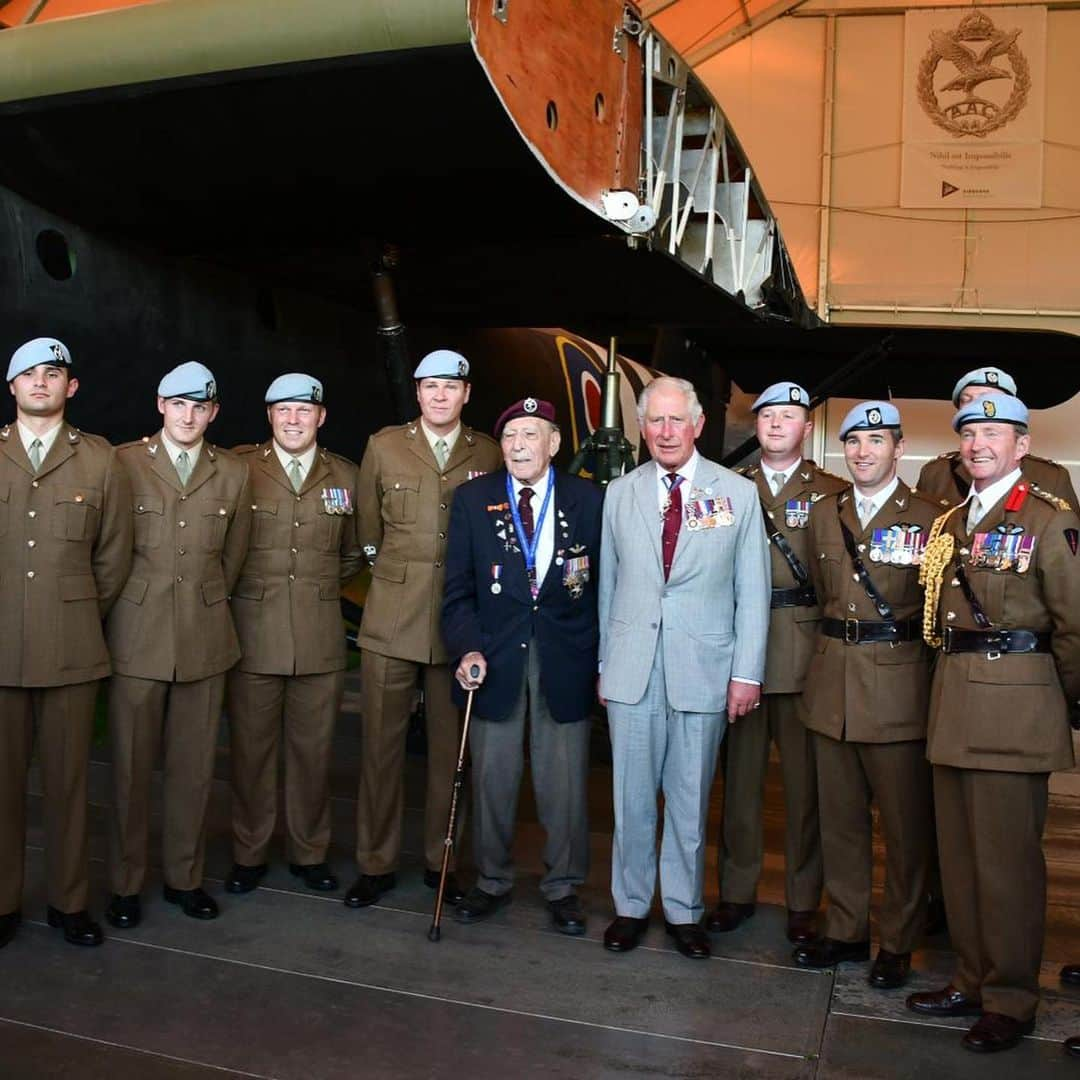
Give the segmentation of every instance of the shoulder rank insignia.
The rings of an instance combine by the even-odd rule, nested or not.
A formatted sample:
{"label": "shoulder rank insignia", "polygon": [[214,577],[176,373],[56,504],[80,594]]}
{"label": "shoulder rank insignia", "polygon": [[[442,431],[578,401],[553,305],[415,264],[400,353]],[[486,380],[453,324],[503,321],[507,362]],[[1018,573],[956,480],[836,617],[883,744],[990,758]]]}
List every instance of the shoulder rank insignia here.
{"label": "shoulder rank insignia", "polygon": [[[1044,501],[1050,504],[1059,511],[1067,511],[1073,509],[1068,501],[1062,498],[1042,489],[1036,483],[1030,483],[1030,492]],[[1011,509],[1007,504],[1005,509]],[[1018,484],[1017,488],[1025,485]]]}

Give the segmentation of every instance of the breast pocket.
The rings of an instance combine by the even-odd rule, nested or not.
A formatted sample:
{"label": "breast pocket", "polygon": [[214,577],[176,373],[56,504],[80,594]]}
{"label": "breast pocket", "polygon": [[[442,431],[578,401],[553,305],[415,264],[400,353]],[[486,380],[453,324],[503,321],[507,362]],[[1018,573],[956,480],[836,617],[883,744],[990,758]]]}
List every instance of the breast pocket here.
{"label": "breast pocket", "polygon": [[411,524],[416,522],[418,509],[420,486],[420,477],[411,475],[397,475],[386,479],[382,503],[383,515],[388,522],[395,524]]}
{"label": "breast pocket", "polygon": [[96,534],[100,518],[103,494],[99,489],[75,487],[59,487],[54,490],[53,525],[53,534],[56,538],[71,541],[83,541],[93,538]]}
{"label": "breast pocket", "polygon": [[328,553],[339,551],[340,547],[343,529],[353,527],[353,520],[351,515],[329,513],[321,508],[316,518],[316,542],[318,550]]}
{"label": "breast pocket", "polygon": [[155,493],[135,494],[133,500],[134,522],[134,544],[136,549],[147,550],[159,548],[162,540],[163,529],[164,499]]}
{"label": "breast pocket", "polygon": [[203,506],[201,514],[203,543],[206,551],[217,552],[222,548],[230,516],[228,503],[217,500],[208,500]]}
{"label": "breast pocket", "polygon": [[279,505],[277,501],[258,499],[252,506],[252,528],[250,540],[250,547],[254,549],[265,549],[274,547],[274,536],[277,525]]}
{"label": "breast pocket", "polygon": [[828,596],[834,597],[839,595],[843,588],[842,584],[843,562],[845,553],[842,548],[834,548],[826,547],[819,550],[816,555],[819,565],[819,571]]}

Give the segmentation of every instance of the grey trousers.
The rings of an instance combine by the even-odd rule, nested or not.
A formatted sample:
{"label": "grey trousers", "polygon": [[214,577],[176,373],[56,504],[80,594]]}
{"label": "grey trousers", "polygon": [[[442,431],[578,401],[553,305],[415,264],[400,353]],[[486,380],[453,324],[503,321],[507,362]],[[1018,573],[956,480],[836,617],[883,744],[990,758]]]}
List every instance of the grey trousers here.
{"label": "grey trousers", "polygon": [[665,918],[671,924],[697,923],[703,915],[703,890],[708,806],[718,752],[726,726],[726,713],[685,713],[669,707],[664,673],[662,643],[658,643],[648,686],[641,701],[633,705],[611,701],[607,702],[613,755],[614,812],[615,822],[612,867],[612,893],[617,916],[648,917],[657,883],[657,792],[662,789],[665,800],[664,825],[659,862],[660,888]]}
{"label": "grey trousers", "polygon": [[538,814],[547,836],[542,857],[547,871],[539,886],[545,900],[556,901],[574,893],[587,876],[589,860],[589,838],[587,814],[587,781],[590,726],[588,720],[560,724],[553,719],[540,691],[539,650],[533,641],[529,647],[520,696],[509,717],[495,722],[473,716],[469,736],[472,764],[475,858],[479,872],[476,886],[494,896],[510,892],[514,879],[511,849],[524,761],[523,748],[525,724],[528,719],[530,762]]}

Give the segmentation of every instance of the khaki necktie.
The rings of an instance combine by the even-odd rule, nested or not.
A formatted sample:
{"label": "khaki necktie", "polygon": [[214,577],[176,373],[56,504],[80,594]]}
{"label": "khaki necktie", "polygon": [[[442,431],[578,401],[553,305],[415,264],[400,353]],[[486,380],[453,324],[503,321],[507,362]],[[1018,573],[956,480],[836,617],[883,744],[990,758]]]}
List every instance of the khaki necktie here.
{"label": "khaki necktie", "polygon": [[447,446],[446,441],[440,437],[434,445],[434,453],[440,471],[444,470],[448,459]]}
{"label": "khaki necktie", "polygon": [[863,497],[858,501],[858,513],[860,524],[865,528],[874,515],[873,501],[872,498]]}
{"label": "khaki necktie", "polygon": [[177,456],[175,466],[177,473],[182,485],[186,486],[191,474],[191,467],[188,452],[183,449]]}
{"label": "khaki necktie", "polygon": [[295,491],[299,494],[303,481],[299,458],[291,457],[288,467],[288,473],[290,481]]}
{"label": "khaki necktie", "polygon": [[774,496],[779,494],[780,491],[783,486],[784,479],[783,475],[778,472],[772,472],[770,480],[770,485]]}
{"label": "khaki necktie", "polygon": [[30,445],[28,454],[30,462],[35,473],[39,472],[42,462],[42,455],[43,443],[39,438],[34,438]]}
{"label": "khaki necktie", "polygon": [[980,500],[977,495],[972,495],[967,518],[966,528],[968,533],[972,533],[983,516],[983,508]]}

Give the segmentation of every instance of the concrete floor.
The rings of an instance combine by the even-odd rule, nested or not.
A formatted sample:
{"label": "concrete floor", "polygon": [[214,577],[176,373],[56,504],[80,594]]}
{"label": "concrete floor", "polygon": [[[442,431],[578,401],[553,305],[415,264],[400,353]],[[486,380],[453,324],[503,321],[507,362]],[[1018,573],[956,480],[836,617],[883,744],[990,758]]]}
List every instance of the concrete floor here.
{"label": "concrete floor", "polygon": [[[523,795],[517,845],[521,870],[512,905],[484,924],[466,928],[447,918],[440,944],[427,942],[433,893],[422,885],[418,854],[423,760],[409,760],[405,859],[398,887],[372,908],[352,912],[339,899],[308,892],[289,875],[280,852],[263,888],[241,898],[222,893],[221,880],[229,868],[227,754],[223,746],[212,804],[206,887],[221,901],[222,918],[208,924],[190,920],[161,899],[157,874],[144,895],[144,923],[132,933],[111,932],[103,949],[76,950],[45,925],[40,797],[31,798],[24,923],[15,941],[0,953],[0,1080],[56,1077],[111,1080],[207,1080],[222,1076],[282,1078],[389,1077],[475,1078],[580,1077],[820,1077],[825,1078],[1079,1076],[1080,1068],[1061,1053],[1060,1039],[1080,1031],[1080,993],[1066,991],[1056,980],[1061,962],[1080,959],[1076,878],[1080,870],[1080,798],[1054,796],[1046,844],[1051,880],[1043,998],[1036,1035],[1012,1052],[987,1059],[964,1051],[957,1041],[967,1022],[921,1023],[902,1006],[907,990],[883,993],[868,988],[865,963],[817,974],[793,967],[782,929],[782,806],[775,766],[769,776],[766,840],[769,851],[757,915],[735,933],[714,941],[715,955],[707,964],[685,961],[669,944],[658,916],[643,946],[628,956],[609,955],[599,944],[610,911],[610,767],[598,761],[591,772],[593,867],[584,895],[591,919],[587,936],[573,940],[553,932],[537,890],[541,836],[530,795]],[[335,842],[331,860],[346,887],[352,880],[358,718],[346,713],[340,726],[333,775]],[[108,776],[107,751],[100,749],[92,769],[92,898],[97,914],[105,902],[104,855]],[[951,967],[946,941],[934,941],[916,957],[915,989],[941,986]],[[710,835],[717,835],[718,783]]]}

